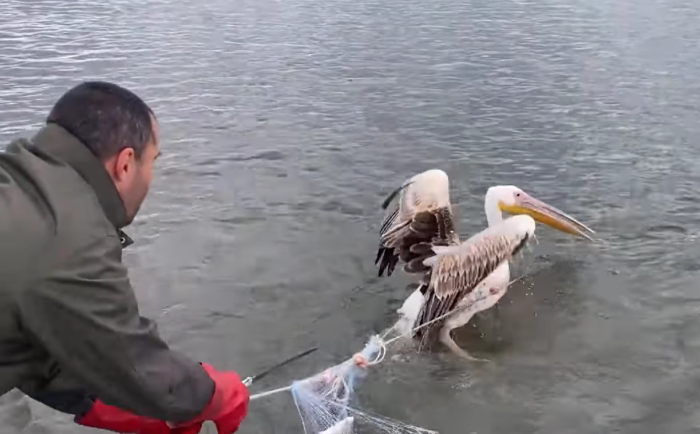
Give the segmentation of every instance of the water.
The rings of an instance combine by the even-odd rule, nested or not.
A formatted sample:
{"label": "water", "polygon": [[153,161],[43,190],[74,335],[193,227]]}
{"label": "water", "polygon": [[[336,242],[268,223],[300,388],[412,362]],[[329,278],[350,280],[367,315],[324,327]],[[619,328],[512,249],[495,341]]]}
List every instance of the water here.
{"label": "water", "polygon": [[[309,375],[360,350],[369,334],[388,326],[407,292],[405,275],[378,280],[373,264],[382,197],[410,174],[437,166],[449,173],[463,235],[485,228],[482,197],[490,184],[514,184],[574,215],[597,230],[601,243],[591,245],[539,228],[539,244],[515,264],[514,275],[527,274],[495,308],[458,333],[458,343],[495,362],[493,367],[470,366],[446,353],[405,353],[377,368],[359,392],[362,408],[446,433],[692,433],[700,431],[698,258],[700,161],[700,82],[697,78],[700,5],[691,0],[432,0],[238,0],[163,1],[7,0],[0,5],[0,140],[31,134],[63,91],[83,79],[109,79],[135,90],[153,106],[161,122],[163,155],[152,193],[129,233],[137,242],[125,255],[144,314],[159,319],[162,334],[174,347],[215,366],[249,375],[317,343],[322,349],[304,361],[281,370],[253,386],[257,392]],[[7,395],[0,415],[8,433],[86,433],[37,403]],[[285,395],[254,403],[239,433],[299,433],[301,429],[290,398]]]}

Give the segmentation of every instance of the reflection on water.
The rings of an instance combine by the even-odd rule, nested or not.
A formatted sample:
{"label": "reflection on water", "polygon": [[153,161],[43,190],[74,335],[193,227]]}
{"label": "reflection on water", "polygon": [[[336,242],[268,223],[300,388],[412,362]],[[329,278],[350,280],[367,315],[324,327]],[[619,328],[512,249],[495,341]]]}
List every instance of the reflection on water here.
{"label": "reflection on water", "polygon": [[[601,241],[592,245],[539,228],[539,243],[515,263],[514,276],[525,274],[499,305],[456,334],[460,344],[496,361],[492,367],[468,366],[444,353],[417,353],[407,350],[378,368],[359,392],[363,408],[448,433],[601,433],[694,432],[698,425],[698,300],[695,284],[700,226],[697,186],[700,178],[697,59],[700,5],[689,0],[545,1],[372,0],[324,2],[312,0],[205,0],[196,2],[136,1],[9,0],[0,5],[1,139],[30,134],[64,90],[82,79],[112,79],[135,90],[151,103],[161,121],[165,152],[152,194],[130,233],[137,241],[126,257],[145,314],[159,318],[162,332],[172,345],[214,365],[247,375],[315,343],[323,349],[303,362],[284,369],[255,385],[257,391],[315,372],[357,351],[371,332],[385,328],[407,293],[408,276],[378,279],[372,264],[383,196],[413,172],[439,166],[450,174],[463,235],[485,228],[482,200],[488,185],[511,183],[571,213],[596,230]],[[11,433],[81,433],[64,418],[18,396],[7,396],[0,416]],[[301,431],[290,398],[282,396],[254,404],[240,433],[297,433]]]}

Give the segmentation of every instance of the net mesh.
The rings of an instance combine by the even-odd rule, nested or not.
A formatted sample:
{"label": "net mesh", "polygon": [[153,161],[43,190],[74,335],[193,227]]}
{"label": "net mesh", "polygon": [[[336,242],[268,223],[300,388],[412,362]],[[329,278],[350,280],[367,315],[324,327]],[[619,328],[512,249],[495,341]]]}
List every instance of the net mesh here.
{"label": "net mesh", "polygon": [[[366,374],[365,369],[360,367],[351,359],[304,380],[295,381],[291,387],[291,392],[301,418],[305,434],[360,434],[383,433],[408,434],[425,434],[438,432],[411,425],[392,419],[358,410],[350,405],[355,389]],[[381,363],[386,352],[385,342],[378,336],[373,336],[360,354],[371,364]]]}

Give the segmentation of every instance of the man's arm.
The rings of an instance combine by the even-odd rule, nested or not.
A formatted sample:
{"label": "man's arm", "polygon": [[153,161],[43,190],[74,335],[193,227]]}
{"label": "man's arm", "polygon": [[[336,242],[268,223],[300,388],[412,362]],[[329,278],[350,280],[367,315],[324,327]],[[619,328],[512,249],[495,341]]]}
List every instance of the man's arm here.
{"label": "man's arm", "polygon": [[140,316],[137,303],[129,281],[127,271],[121,262],[121,249],[118,238],[114,236],[95,240],[70,256],[62,259],[47,276],[42,276],[29,288],[25,288],[18,300],[22,323],[28,335],[47,351],[69,375],[81,383],[86,391],[97,396],[104,403],[127,410],[136,414],[174,423],[186,422],[201,414],[213,396],[214,382],[199,364],[172,350],[160,339],[154,323]]}

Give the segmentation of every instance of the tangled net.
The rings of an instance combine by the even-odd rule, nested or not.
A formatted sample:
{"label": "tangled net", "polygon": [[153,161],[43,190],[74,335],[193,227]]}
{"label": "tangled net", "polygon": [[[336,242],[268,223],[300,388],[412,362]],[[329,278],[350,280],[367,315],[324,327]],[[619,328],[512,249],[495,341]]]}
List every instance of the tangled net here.
{"label": "tangled net", "polygon": [[[252,395],[249,399],[253,400],[287,391],[291,392],[302,422],[305,434],[366,434],[375,433],[398,434],[440,434],[436,431],[407,424],[400,421],[362,411],[350,406],[350,401],[356,386],[366,374],[366,370],[358,365],[354,357],[315,375],[295,382],[289,386]],[[373,335],[362,351],[358,354],[369,366],[381,363],[385,358],[388,345],[403,339],[410,338],[414,332],[443,319],[459,310],[488,297],[488,291],[484,288],[475,291],[472,303],[455,309],[412,329],[413,321],[404,317],[400,318],[393,326],[380,335]],[[524,275],[509,282],[509,286],[524,277]],[[246,380],[246,387],[252,383],[252,377]],[[390,334],[398,334],[390,338]]]}
{"label": "tangled net", "polygon": [[[289,386],[260,393],[250,396],[251,401],[290,390],[299,413],[305,434],[365,434],[376,433],[399,434],[438,434],[437,431],[430,430],[404,423],[400,421],[362,411],[352,407],[350,402],[357,384],[366,374],[366,370],[358,365],[358,357],[368,366],[375,365],[382,362],[386,354],[386,345],[397,340],[401,336],[385,341],[377,334],[369,340],[364,349],[353,358],[306,379],[295,381]],[[246,385],[250,386],[252,379],[247,379]],[[383,335],[385,336],[395,328],[392,328]]]}
{"label": "tangled net", "polygon": [[[350,406],[350,401],[359,382],[366,374],[366,370],[357,365],[355,357],[311,377],[294,382],[289,386],[252,395],[250,399],[254,400],[282,392],[291,391],[302,422],[305,434],[366,434],[375,433],[398,434],[438,434],[438,432],[404,423],[400,421],[362,411]],[[433,323],[441,320],[461,309],[469,306],[461,306],[416,328],[411,328],[413,322],[403,317],[381,335],[372,336],[359,355],[369,366],[381,363],[384,359],[389,344],[411,337],[412,333]],[[474,302],[480,301],[489,295],[487,290],[476,290]],[[253,382],[251,378],[246,380],[247,387]],[[511,281],[509,285],[523,278],[522,276]],[[399,334],[389,339],[388,336],[395,333]]]}
{"label": "tangled net", "polygon": [[[309,378],[294,382],[290,389],[301,418],[305,434],[347,434],[358,433],[437,434],[437,432],[406,424],[399,421],[361,411],[350,406],[350,400],[359,381],[366,375],[366,371],[350,359]],[[373,336],[360,354],[369,365],[380,364],[386,354],[386,345],[379,336]]]}
{"label": "tangled net", "polygon": [[[365,434],[376,433],[399,434],[438,434],[438,432],[404,423],[400,421],[362,411],[350,406],[350,400],[359,381],[366,375],[366,370],[357,365],[357,360],[353,358],[306,379],[296,381],[290,386],[252,395],[250,399],[254,400],[267,396],[287,391],[291,392],[302,422],[305,434]],[[394,326],[385,331],[382,335],[374,335],[358,355],[369,366],[381,363],[384,359],[388,345],[411,336],[413,332],[445,318],[463,307],[453,310],[418,327],[411,329],[412,321],[406,322],[406,318],[399,319]],[[478,290],[474,302],[479,301],[487,295]],[[387,340],[392,333],[399,334]]]}

